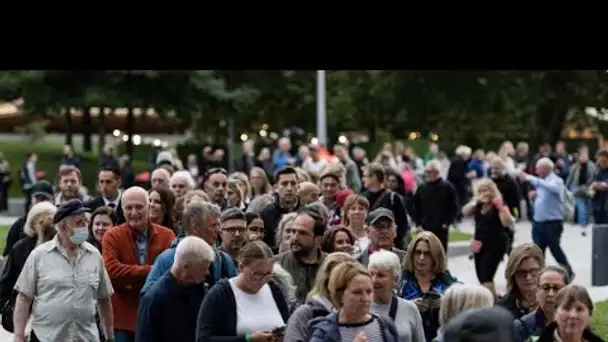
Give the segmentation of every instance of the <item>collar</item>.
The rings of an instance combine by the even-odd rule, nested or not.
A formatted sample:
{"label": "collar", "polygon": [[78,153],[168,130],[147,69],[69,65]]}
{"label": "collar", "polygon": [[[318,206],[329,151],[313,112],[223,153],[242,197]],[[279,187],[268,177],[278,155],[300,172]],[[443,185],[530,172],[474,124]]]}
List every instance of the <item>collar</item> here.
{"label": "collar", "polygon": [[119,190],[118,194],[115,200],[113,201],[108,200],[105,196],[102,195],[102,198],[104,202],[104,205],[107,206],[111,203],[115,205],[116,210],[118,209],[120,200],[122,196],[122,192],[123,191]]}
{"label": "collar", "polygon": [[[50,252],[55,249],[59,250],[60,251],[65,251],[65,249],[61,244],[59,240],[59,236],[56,234],[54,238],[40,246],[40,248],[44,249],[46,252]],[[97,249],[88,242],[83,242],[79,247],[79,251],[84,251],[93,252]]]}

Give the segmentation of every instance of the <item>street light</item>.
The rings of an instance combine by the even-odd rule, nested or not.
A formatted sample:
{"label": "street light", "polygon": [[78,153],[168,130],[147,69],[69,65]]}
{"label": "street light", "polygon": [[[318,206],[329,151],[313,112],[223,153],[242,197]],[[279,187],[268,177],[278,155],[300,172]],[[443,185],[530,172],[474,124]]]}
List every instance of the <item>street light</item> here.
{"label": "street light", "polygon": [[141,136],[139,135],[135,135],[131,138],[133,139],[133,144],[137,146],[141,144]]}
{"label": "street light", "polygon": [[348,141],[348,139],[343,135],[341,135],[340,137],[339,135],[338,142],[342,144],[346,144]]}
{"label": "street light", "polygon": [[246,134],[241,134],[240,137],[241,141],[245,142],[246,141],[248,140],[248,135]]}
{"label": "street light", "polygon": [[154,139],[153,144],[155,147],[159,147],[161,145],[161,141],[158,139]]}
{"label": "street light", "polygon": [[317,145],[319,142],[318,138],[314,137],[312,139],[311,137],[310,143],[313,145]]}
{"label": "street light", "polygon": [[260,129],[259,134],[261,137],[266,137],[268,135],[267,131],[263,130],[261,130]]}
{"label": "street light", "polygon": [[113,131],[113,136],[115,137],[119,137],[121,133],[120,130],[116,129]]}
{"label": "street light", "polygon": [[129,136],[125,134],[125,135],[122,136],[122,138],[123,142],[127,142],[129,140]]}

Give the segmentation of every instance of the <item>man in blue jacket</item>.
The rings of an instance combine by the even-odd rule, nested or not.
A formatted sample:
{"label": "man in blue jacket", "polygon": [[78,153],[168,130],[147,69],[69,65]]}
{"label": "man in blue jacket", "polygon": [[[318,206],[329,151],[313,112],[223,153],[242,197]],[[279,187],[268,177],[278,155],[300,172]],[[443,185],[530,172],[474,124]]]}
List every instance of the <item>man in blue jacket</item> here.
{"label": "man in blue jacket", "polygon": [[[182,226],[187,236],[194,236],[199,237],[212,246],[215,244],[217,237],[220,208],[213,204],[206,202],[198,201],[194,201],[187,206],[182,216]],[[140,295],[143,296],[154,283],[166,273],[170,270],[174,262],[177,247],[184,236],[180,236],[175,239],[168,248],[156,258],[143,286]],[[206,286],[211,287],[220,280],[224,278],[230,278],[235,276],[239,273],[234,263],[229,255],[219,250],[215,250],[215,257],[209,268],[209,273],[206,277],[205,282]]]}
{"label": "man in blue jacket", "polygon": [[215,257],[215,252],[212,247],[201,238],[193,236],[189,236],[184,238],[176,248],[174,262],[170,270],[158,279],[141,298],[138,310],[137,325],[135,341],[139,342],[194,341],[196,329],[198,312],[206,292],[205,288],[200,285],[205,279],[209,272],[209,268]]}

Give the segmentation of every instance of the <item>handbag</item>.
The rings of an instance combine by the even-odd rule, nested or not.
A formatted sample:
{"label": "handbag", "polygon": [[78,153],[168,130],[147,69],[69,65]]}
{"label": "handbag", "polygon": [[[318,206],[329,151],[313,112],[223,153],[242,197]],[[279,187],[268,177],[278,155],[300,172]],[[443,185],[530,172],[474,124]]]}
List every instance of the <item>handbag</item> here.
{"label": "handbag", "polygon": [[1,324],[4,329],[9,332],[13,333],[14,331],[13,319],[14,309],[14,305],[16,297],[13,293],[10,299],[6,301],[2,309],[1,314]]}

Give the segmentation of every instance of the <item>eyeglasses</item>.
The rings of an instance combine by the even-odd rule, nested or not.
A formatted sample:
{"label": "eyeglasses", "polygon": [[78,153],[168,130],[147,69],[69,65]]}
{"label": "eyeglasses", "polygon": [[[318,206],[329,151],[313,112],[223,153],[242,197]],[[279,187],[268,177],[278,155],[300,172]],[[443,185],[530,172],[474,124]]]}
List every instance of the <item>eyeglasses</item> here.
{"label": "eyeglasses", "polygon": [[515,271],[515,276],[524,279],[528,277],[528,276],[532,277],[536,277],[539,275],[540,271],[540,269],[538,268],[534,268],[532,269],[520,269]]}
{"label": "eyeglasses", "polygon": [[225,231],[233,235],[235,235],[237,232],[241,234],[242,236],[247,230],[247,228],[245,227],[225,227],[220,229],[223,231]]}
{"label": "eyeglasses", "polygon": [[548,293],[549,293],[552,289],[555,294],[563,288],[563,286],[555,284],[545,284],[547,283],[539,285],[539,288]]}

